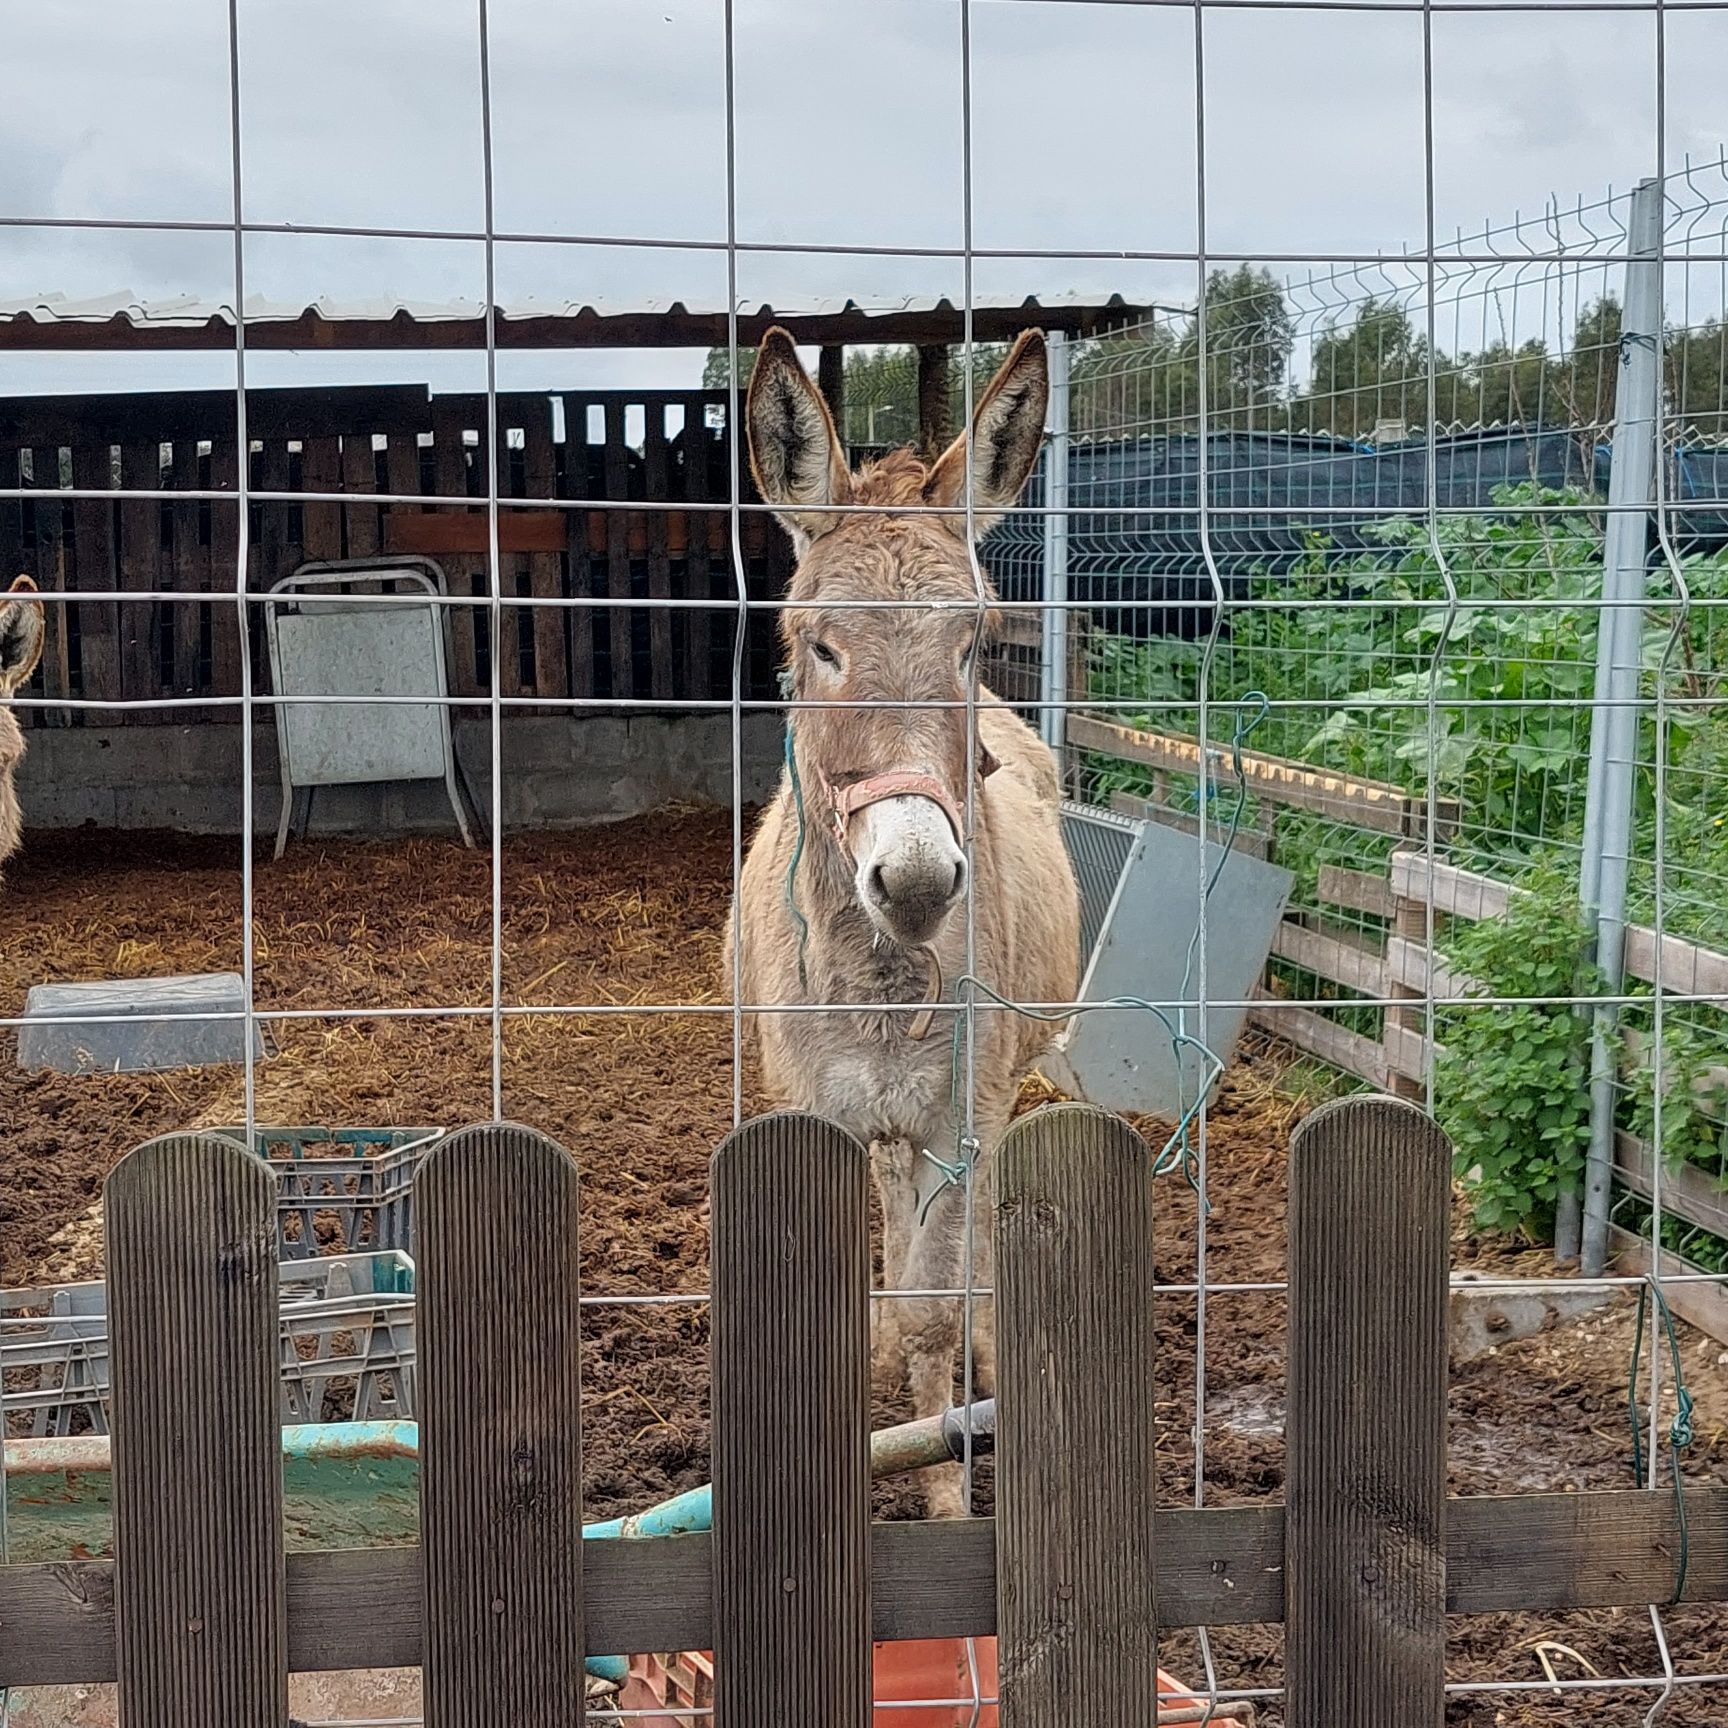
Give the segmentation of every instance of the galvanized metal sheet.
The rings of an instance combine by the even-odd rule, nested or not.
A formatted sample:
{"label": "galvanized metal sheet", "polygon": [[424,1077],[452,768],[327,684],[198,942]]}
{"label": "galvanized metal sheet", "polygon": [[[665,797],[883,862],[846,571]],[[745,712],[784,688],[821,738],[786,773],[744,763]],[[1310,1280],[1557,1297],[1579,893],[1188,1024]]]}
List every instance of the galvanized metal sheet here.
{"label": "galvanized metal sheet", "polygon": [[[1095,1003],[1126,996],[1168,1005],[1168,1019],[1191,1037],[1201,1038],[1199,946],[1195,939],[1203,899],[1198,837],[1152,822],[1135,821],[1074,804],[1064,810],[1063,833],[1081,886],[1083,935],[1081,1000]],[[1194,1101],[1208,1066],[1199,1050],[1178,1051],[1170,1030],[1150,1011],[1113,1009],[1078,1015],[1042,1067],[1053,1084],[1104,1108],[1174,1117]],[[1232,850],[1206,904],[1206,1045],[1226,1064],[1232,1057],[1247,1009],[1214,1004],[1247,998],[1261,979],[1294,881],[1291,872]],[[1207,841],[1205,866],[1208,880],[1224,853],[1217,842]],[[1122,861],[1113,882],[1109,864],[1117,857]]]}
{"label": "galvanized metal sheet", "polygon": [[[269,633],[274,687],[283,696],[442,696],[446,687],[442,622],[434,605],[357,606],[338,597],[304,596],[273,607]],[[279,736],[290,780],[299,787],[445,778],[450,756],[444,709],[428,704],[285,704],[278,709]],[[413,577],[414,571],[368,570],[368,577]]]}

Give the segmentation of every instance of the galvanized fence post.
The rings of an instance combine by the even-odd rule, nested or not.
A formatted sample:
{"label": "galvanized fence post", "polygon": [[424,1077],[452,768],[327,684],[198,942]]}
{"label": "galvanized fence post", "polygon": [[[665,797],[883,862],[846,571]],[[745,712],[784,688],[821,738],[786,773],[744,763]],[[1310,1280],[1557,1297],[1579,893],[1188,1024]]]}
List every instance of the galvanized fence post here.
{"label": "galvanized fence post", "polygon": [[1043,642],[1040,697],[1040,730],[1046,744],[1057,754],[1060,769],[1066,731],[1066,705],[1069,700],[1069,618],[1068,609],[1069,520],[1068,515],[1070,447],[1071,359],[1067,336],[1054,329],[1048,333],[1049,422],[1045,458],[1044,577]]}
{"label": "galvanized fence post", "polygon": [[[1663,324],[1661,297],[1662,182],[1649,178],[1636,187],[1632,201],[1603,576],[1579,895],[1596,935],[1596,958],[1607,993],[1618,993],[1623,979],[1627,888],[1634,800],[1639,688],[1650,516],[1654,495],[1661,403]],[[1590,1126],[1580,1233],[1577,1195],[1562,1195],[1556,1230],[1556,1255],[1565,1262],[1581,1254],[1584,1275],[1600,1276],[1605,1266],[1614,1157],[1617,1011],[1606,1004],[1594,1010]]]}

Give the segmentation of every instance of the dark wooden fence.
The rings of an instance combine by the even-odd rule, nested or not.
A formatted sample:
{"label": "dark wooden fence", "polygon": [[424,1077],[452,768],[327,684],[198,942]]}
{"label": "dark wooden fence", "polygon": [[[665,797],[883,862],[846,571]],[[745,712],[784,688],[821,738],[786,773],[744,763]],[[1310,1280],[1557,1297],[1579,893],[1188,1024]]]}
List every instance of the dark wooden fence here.
{"label": "dark wooden fence", "polygon": [[[501,695],[514,700],[730,700],[737,611],[729,519],[731,456],[724,391],[502,393],[497,410],[499,496],[510,499],[573,499],[671,508],[510,507],[500,512]],[[172,499],[174,491],[233,491],[238,478],[234,397],[227,391],[0,399],[0,486],[45,494],[0,500],[0,573],[29,572],[43,589],[103,596],[48,608],[44,660],[23,695],[117,704],[109,710],[20,709],[26,725],[186,723],[190,719],[238,720],[238,707],[154,709],[117,706],[167,698],[238,697],[243,674],[234,586],[238,507],[219,498]],[[439,505],[257,500],[250,503],[248,589],[261,593],[304,562],[414,553],[437,561],[453,596],[488,598],[486,485],[486,397],[402,387],[251,391],[248,396],[248,483],[253,492],[437,496]],[[451,695],[489,695],[491,614],[485,606],[451,608]],[[793,563],[788,538],[765,512],[743,514],[740,541],[751,599],[781,594]],[[1010,699],[1037,700],[1038,620],[1020,614],[985,663],[985,677]],[[756,611],[747,630],[744,695],[755,702],[777,696],[774,616]],[[262,607],[250,619],[254,690],[269,693]],[[57,492],[160,489],[167,500],[54,497]],[[599,602],[562,607],[509,604],[513,599]],[[743,501],[758,501],[744,463]]]}
{"label": "dark wooden fence", "polygon": [[1728,1487],[1689,1490],[1687,1545],[1668,1491],[1445,1498],[1448,1144],[1413,1104],[1351,1099],[1308,1117],[1291,1150],[1287,1503],[1155,1512],[1150,1153],[1120,1119],[1072,1105],[1032,1114],[1012,1129],[997,1158],[998,1517],[938,1525],[869,1522],[866,1152],[845,1134],[807,1116],[747,1123],[718,1150],[713,1166],[713,1533],[655,1540],[582,1541],[577,1161],[540,1135],[508,1124],[464,1130],[431,1151],[419,1175],[422,1547],[284,1555],[276,1346],[275,1197],[269,1170],[230,1141],[190,1134],[152,1142],[124,1159],[107,1182],[116,1558],[0,1568],[0,1686],[118,1682],[131,1728],[281,1728],[288,1672],[422,1665],[430,1725],[579,1724],[585,1653],[713,1649],[720,1728],[870,1722],[870,1640],[997,1635],[1006,1728],[1108,1728],[1149,1721],[1159,1628],[1284,1622],[1287,1728],[1440,1728],[1447,1615],[1585,1608],[1728,1599]]}
{"label": "dark wooden fence", "polygon": [[[500,682],[505,697],[669,699],[730,698],[736,597],[727,513],[731,460],[723,392],[620,392],[501,394],[497,416],[500,496],[675,504],[676,509],[509,508],[499,515],[503,597],[694,602],[679,607],[504,608]],[[232,393],[193,392],[0,400],[0,484],[44,494],[0,501],[0,570],[30,572],[43,588],[104,596],[50,609],[43,667],[25,694],[116,703],[240,694],[242,660],[233,591],[238,507],[221,499],[149,500],[55,497],[75,489],[234,490],[239,475]],[[486,493],[486,398],[396,387],[250,392],[248,399],[248,485],[258,492],[437,495],[438,506],[306,501],[251,503],[248,586],[261,592],[303,562],[419,552],[441,564],[452,595],[487,596],[487,511],[468,502]],[[778,594],[791,565],[788,540],[764,513],[743,517],[742,544],[752,598]],[[452,610],[452,694],[489,693],[488,612],[461,606]],[[773,696],[773,618],[753,618],[747,657],[748,696]],[[97,712],[91,724],[188,719],[184,710]],[[268,690],[261,609],[253,609],[255,688]],[[40,725],[68,724],[71,711],[35,710]],[[188,599],[126,601],[123,596],[166,591]],[[207,718],[237,719],[233,706],[202,711]]]}

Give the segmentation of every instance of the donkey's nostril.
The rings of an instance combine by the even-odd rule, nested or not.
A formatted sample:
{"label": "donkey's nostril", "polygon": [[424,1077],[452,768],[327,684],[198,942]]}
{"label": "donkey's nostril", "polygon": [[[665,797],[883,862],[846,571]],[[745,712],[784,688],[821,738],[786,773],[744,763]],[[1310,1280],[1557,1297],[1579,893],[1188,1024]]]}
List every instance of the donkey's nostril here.
{"label": "donkey's nostril", "polygon": [[868,889],[873,900],[880,906],[886,907],[890,902],[891,897],[882,866],[878,864],[870,870],[868,877]]}
{"label": "donkey's nostril", "polygon": [[951,898],[958,898],[964,893],[967,880],[967,866],[965,860],[962,856],[955,864],[951,894]]}

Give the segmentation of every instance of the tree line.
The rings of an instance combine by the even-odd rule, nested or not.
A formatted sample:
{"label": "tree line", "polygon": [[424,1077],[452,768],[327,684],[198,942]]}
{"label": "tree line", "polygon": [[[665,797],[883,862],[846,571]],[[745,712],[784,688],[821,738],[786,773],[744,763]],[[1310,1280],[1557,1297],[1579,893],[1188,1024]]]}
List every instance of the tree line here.
{"label": "tree line", "polygon": [[[1536,337],[1447,353],[1437,345],[1431,405],[1426,317],[1390,297],[1365,299],[1352,312],[1312,333],[1302,357],[1306,378],[1295,378],[1300,334],[1287,295],[1270,271],[1245,264],[1208,275],[1204,344],[1198,317],[1171,313],[1074,345],[1070,425],[1076,435],[1098,438],[1191,433],[1199,428],[1203,377],[1207,424],[1216,430],[1324,433],[1360,441],[1414,434],[1433,420],[1441,427],[1507,425],[1601,428],[1612,420],[1621,353],[1621,307],[1611,294],[1584,304],[1563,347]],[[887,346],[849,348],[844,369],[844,437],[854,450],[912,442],[919,432],[916,351]],[[1728,327],[1714,319],[1665,333],[1665,372],[1669,411],[1688,435],[1711,440],[1728,436]],[[1006,351],[987,343],[974,349],[974,391],[981,391]],[[950,358],[950,409],[957,423],[964,400],[964,356],[955,348]],[[703,385],[723,389],[729,372],[725,348],[709,353]],[[751,351],[743,352],[740,384],[747,383]]]}

